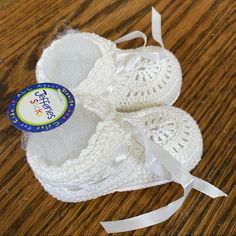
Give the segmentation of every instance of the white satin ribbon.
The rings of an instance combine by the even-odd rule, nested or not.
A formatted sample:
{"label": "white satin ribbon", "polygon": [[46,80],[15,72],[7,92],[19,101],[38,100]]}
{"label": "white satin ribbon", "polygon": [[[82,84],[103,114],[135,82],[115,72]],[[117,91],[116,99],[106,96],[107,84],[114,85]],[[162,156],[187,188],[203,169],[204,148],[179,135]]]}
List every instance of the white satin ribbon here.
{"label": "white satin ribbon", "polygon": [[[123,73],[124,72],[128,72],[132,71],[137,63],[142,57],[145,58],[152,60],[158,60],[164,57],[164,53],[144,52],[146,51],[143,50],[139,51],[130,51],[128,52],[124,51],[116,52],[117,62],[117,74]],[[163,49],[164,47],[161,31],[161,16],[153,7],[152,10],[152,35],[155,41],[160,44]],[[147,42],[147,38],[145,34],[143,32],[139,31],[135,31],[130,33],[129,33],[114,41],[116,44],[124,42],[138,38],[142,38],[144,41],[143,48],[145,48]],[[129,55],[133,55],[132,56],[128,61],[124,62],[125,57],[131,56]]]}
{"label": "white satin ribbon", "polygon": [[144,41],[144,42],[143,46],[145,47],[147,42],[147,38],[145,34],[143,32],[139,31],[133,31],[135,32],[131,32],[125,35],[114,41],[114,43],[118,44],[124,42],[138,38],[142,38]]}
{"label": "white satin ribbon", "polygon": [[[145,165],[155,174],[168,182],[172,181],[178,183],[183,187],[184,193],[182,197],[168,205],[147,213],[134,217],[122,220],[102,222],[101,223],[105,230],[109,233],[113,233],[124,232],[146,227],[163,222],[170,218],[182,205],[187,197],[191,189],[195,189],[213,198],[224,196],[228,196],[225,193],[209,183],[199,178],[193,176],[186,170],[184,168],[181,163],[177,160],[167,151],[148,137],[145,129],[135,128],[128,124],[128,135],[131,135],[139,141],[143,146],[145,150]],[[151,58],[155,60],[160,58],[160,55],[141,51],[139,52],[134,52],[132,58],[125,62],[126,57],[130,55],[130,52],[122,52],[118,54],[117,74],[124,73],[131,71],[140,58],[141,57]],[[154,8],[152,8],[152,34],[154,39],[164,48],[161,33],[161,18],[160,14],[156,12]],[[144,48],[146,44],[146,37],[142,32],[136,31],[126,35],[115,41],[117,43],[123,42],[129,40],[139,37],[144,38]],[[118,162],[125,159],[127,154],[127,148],[124,147],[124,143],[122,143],[118,150],[115,160]],[[104,95],[106,97],[111,93],[113,86],[113,79],[111,83]],[[117,121],[124,127],[124,122],[123,118],[117,115]]]}
{"label": "white satin ribbon", "polygon": [[[132,128],[130,133],[145,147],[145,165],[155,174],[166,180],[175,182],[181,185],[184,189],[184,193],[182,197],[175,201],[165,206],[153,211],[134,217],[122,220],[114,221],[101,222],[102,225],[107,232],[108,233],[113,233],[124,232],[138,229],[154,225],[165,221],[168,219],[181,207],[191,190],[191,189],[195,189],[213,198],[224,196],[228,196],[226,194],[214,186],[207,182],[199,178],[192,176],[188,171],[184,169],[180,162],[173,157],[170,153],[149,138],[147,136],[144,130],[139,130]],[[124,157],[124,152],[122,151],[116,155],[120,154]]]}
{"label": "white satin ribbon", "polygon": [[164,44],[162,39],[161,26],[161,15],[155,10],[156,9],[152,7],[152,35],[156,42],[158,42],[164,49]]}
{"label": "white satin ribbon", "polygon": [[[152,6],[152,20],[151,18],[152,26],[152,35],[155,41],[158,43],[164,48],[164,44],[162,39],[161,26],[161,16]],[[138,38],[142,38],[144,41],[144,42],[143,46],[145,47],[147,42],[147,38],[145,34],[143,32],[139,31],[133,31],[121,37],[114,41],[116,44],[128,41],[134,39]]]}

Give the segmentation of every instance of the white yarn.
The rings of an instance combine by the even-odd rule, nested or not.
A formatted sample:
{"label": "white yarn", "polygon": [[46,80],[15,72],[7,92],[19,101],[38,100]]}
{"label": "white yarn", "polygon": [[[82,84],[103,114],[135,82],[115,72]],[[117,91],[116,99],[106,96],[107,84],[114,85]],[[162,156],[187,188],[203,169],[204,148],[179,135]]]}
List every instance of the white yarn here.
{"label": "white yarn", "polygon": [[[142,145],[137,142],[134,138],[127,135],[121,125],[113,120],[108,119],[99,123],[95,132],[91,137],[86,148],[72,156],[63,150],[62,155],[59,159],[54,157],[52,152],[48,152],[48,157],[44,158],[45,152],[40,150],[34,151],[34,146],[30,135],[27,148],[27,158],[36,176],[43,186],[45,190],[58,199],[71,202],[83,201],[98,197],[102,195],[117,191],[132,190],[152,186],[166,182],[166,181],[153,174],[144,164],[144,151]],[[195,121],[185,112],[180,109],[172,107],[161,107],[159,108],[153,108],[124,115],[134,126],[145,126],[153,140],[161,145],[183,164],[184,167],[189,171],[196,166],[200,159],[202,151],[202,138],[198,127]],[[128,151],[127,158],[117,163],[114,157],[119,146],[123,141],[128,147]],[[51,150],[56,149],[60,146],[67,146],[68,138],[62,138],[58,136],[59,143],[52,142]],[[64,127],[64,131],[69,133],[73,130],[70,125]],[[71,150],[75,150],[76,142],[68,144]],[[42,147],[45,142],[37,138],[38,146]],[[79,132],[78,137],[74,136],[77,132],[73,133],[74,139],[79,141]],[[83,114],[78,112],[78,116]],[[81,125],[80,129],[85,128]]]}

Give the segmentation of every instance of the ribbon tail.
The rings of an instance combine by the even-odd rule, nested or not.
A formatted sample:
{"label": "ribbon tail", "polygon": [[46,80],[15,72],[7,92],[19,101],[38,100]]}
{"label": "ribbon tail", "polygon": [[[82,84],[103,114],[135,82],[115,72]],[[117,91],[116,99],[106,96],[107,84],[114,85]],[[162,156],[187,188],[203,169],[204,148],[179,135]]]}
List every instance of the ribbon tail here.
{"label": "ribbon tail", "polygon": [[158,42],[164,49],[164,44],[162,39],[161,26],[161,15],[155,10],[156,9],[152,7],[152,35],[156,42]]}
{"label": "ribbon tail", "polygon": [[[133,230],[154,225],[165,221],[171,217],[182,205],[187,197],[192,188],[194,180],[195,179],[187,177],[180,179],[182,180],[177,180],[173,174],[174,170],[171,168],[175,166],[171,162],[168,169],[159,159],[166,159],[166,155],[171,155],[166,151],[162,148],[159,150],[159,145],[156,144],[152,145],[154,142],[146,137],[144,132],[140,131],[140,132],[133,131],[133,135],[137,138],[138,141],[142,143],[145,149],[146,166],[152,170],[156,174],[164,178],[172,181],[175,179],[177,183],[181,184],[184,190],[184,195],[176,201],[172,202],[166,206],[144,214],[134,217],[122,220],[114,221],[101,222],[101,224],[108,233],[113,233],[124,232]],[[160,154],[159,158],[155,159],[157,154]],[[164,153],[159,153],[159,151],[164,151]]]}
{"label": "ribbon tail", "polygon": [[[177,160],[167,151],[162,147],[146,137],[145,138],[145,134],[141,132],[142,133],[144,148],[145,146],[145,153],[146,159],[149,163],[151,160],[153,164],[151,164],[150,168],[155,174],[160,175],[160,176],[165,178],[166,173],[165,168],[169,173],[169,176],[173,176],[172,181],[174,181],[183,185],[184,186],[190,182],[192,180],[194,180],[193,188],[213,198],[220,197],[225,197],[228,195],[216,187],[209,183],[199,178],[192,175],[186,170],[183,168],[181,163]],[[161,166],[162,164],[165,169],[164,168],[164,174],[162,174],[162,171],[158,170],[157,165],[156,167],[155,162],[160,162]],[[168,180],[171,180],[169,177]]]}
{"label": "ribbon tail", "polygon": [[189,193],[192,188],[192,181],[189,185],[184,188],[184,195],[176,201],[172,202],[166,206],[160,208],[156,210],[134,217],[127,219],[115,221],[100,222],[102,226],[103,226],[107,233],[116,233],[129,231],[138,229],[154,225],[165,221],[171,217],[182,205],[187,197]]}
{"label": "ribbon tail", "polygon": [[195,180],[193,186],[194,189],[199,191],[211,197],[211,198],[222,197],[226,197],[229,196],[222,191],[216,187],[209,183],[199,178],[195,177],[194,176]]}

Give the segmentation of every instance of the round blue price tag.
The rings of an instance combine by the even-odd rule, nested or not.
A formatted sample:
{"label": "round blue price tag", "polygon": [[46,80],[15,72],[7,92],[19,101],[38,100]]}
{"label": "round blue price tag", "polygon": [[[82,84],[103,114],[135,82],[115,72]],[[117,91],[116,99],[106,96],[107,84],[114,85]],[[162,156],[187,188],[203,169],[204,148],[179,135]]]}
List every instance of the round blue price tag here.
{"label": "round blue price tag", "polygon": [[74,97],[70,91],[66,88],[58,84],[52,83],[41,83],[37,84],[34,84],[30,86],[23,89],[14,96],[9,105],[8,110],[8,116],[12,124],[17,128],[24,131],[31,132],[42,132],[46,131],[51,130],[58,127],[67,121],[71,116],[74,110],[75,106],[75,101]]}

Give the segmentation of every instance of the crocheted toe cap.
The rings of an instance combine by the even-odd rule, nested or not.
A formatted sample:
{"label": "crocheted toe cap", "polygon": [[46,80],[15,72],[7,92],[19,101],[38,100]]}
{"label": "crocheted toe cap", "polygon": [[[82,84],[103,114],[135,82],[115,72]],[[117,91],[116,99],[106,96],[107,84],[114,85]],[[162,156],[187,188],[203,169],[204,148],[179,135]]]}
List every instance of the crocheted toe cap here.
{"label": "crocheted toe cap", "polygon": [[157,143],[159,144],[173,155],[176,159],[180,161],[185,168],[189,171],[193,169],[197,165],[201,158],[203,146],[202,143],[202,136],[199,128],[196,122],[189,114],[178,108],[172,107],[161,107],[159,108],[153,108],[142,111],[136,113],[133,121],[135,125],[141,126],[146,128],[149,136]]}
{"label": "crocheted toe cap", "polygon": [[[114,104],[119,111],[134,111],[145,108],[162,105],[172,105],[179,96],[182,80],[181,68],[178,61],[174,55],[168,50],[157,47],[150,47],[135,49],[140,52],[141,50],[145,53],[151,53],[154,55],[159,55],[159,60],[154,60],[142,57],[135,66],[133,70],[122,75],[116,78],[116,85],[111,97]],[[130,54],[132,55],[132,50],[129,50]]]}

